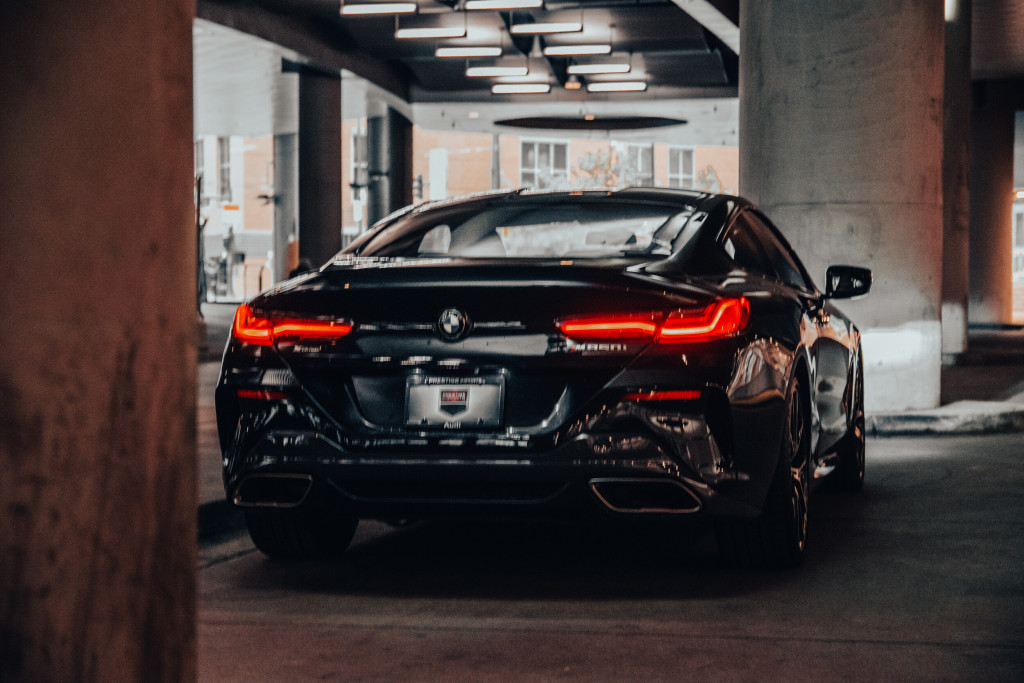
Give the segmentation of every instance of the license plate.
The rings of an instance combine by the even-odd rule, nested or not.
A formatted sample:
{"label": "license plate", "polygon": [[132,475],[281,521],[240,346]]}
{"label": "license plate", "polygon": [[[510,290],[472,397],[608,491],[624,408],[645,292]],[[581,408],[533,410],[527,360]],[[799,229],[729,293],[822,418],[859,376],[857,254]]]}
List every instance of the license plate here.
{"label": "license plate", "polygon": [[504,388],[504,379],[500,376],[452,377],[413,375],[407,380],[406,425],[414,426],[441,427],[451,429],[501,426]]}

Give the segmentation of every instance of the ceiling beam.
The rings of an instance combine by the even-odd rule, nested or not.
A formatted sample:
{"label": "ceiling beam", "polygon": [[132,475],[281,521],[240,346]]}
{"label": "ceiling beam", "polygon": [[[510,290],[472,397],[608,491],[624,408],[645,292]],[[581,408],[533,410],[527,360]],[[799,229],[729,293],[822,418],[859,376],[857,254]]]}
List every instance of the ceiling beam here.
{"label": "ceiling beam", "polygon": [[676,5],[690,16],[701,24],[735,54],[739,56],[740,48],[738,2],[733,0],[672,0]]}
{"label": "ceiling beam", "polygon": [[409,85],[407,77],[381,60],[370,57],[353,45],[347,50],[338,48],[348,42],[343,32],[325,22],[292,14],[283,14],[272,11],[250,0],[196,0],[196,17],[270,41],[304,56],[319,67],[338,71],[345,69],[373,83],[404,101],[409,102]]}

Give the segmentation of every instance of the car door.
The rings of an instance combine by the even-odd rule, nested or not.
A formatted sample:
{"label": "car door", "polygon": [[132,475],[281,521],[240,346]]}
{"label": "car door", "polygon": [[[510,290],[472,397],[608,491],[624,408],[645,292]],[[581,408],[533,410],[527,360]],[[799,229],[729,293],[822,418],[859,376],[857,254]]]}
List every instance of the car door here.
{"label": "car door", "polygon": [[747,210],[744,217],[764,248],[767,258],[779,281],[789,288],[800,301],[807,327],[803,332],[803,342],[810,355],[812,423],[816,429],[817,439],[811,442],[815,456],[828,452],[845,433],[847,427],[846,392],[853,353],[842,326],[836,326],[825,305],[825,299],[815,286],[796,255],[767,218],[755,211]]}

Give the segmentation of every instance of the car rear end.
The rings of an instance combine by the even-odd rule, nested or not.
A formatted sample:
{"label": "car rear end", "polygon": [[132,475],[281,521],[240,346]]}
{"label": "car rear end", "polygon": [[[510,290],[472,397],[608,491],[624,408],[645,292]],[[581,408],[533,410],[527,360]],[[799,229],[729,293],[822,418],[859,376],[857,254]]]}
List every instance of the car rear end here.
{"label": "car rear end", "polygon": [[297,507],[327,498],[362,517],[393,518],[459,514],[579,515],[599,511],[619,515],[753,514],[758,503],[733,455],[731,413],[726,394],[737,350],[745,343],[749,301],[701,285],[646,277],[626,261],[418,260],[352,258],[241,306],[237,314],[216,396],[227,495],[238,505],[249,509]]}

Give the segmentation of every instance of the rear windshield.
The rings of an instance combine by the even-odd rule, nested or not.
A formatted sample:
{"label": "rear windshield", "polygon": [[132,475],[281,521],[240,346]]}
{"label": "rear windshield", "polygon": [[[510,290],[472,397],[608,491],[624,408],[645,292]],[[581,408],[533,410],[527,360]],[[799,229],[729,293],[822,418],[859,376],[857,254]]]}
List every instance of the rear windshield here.
{"label": "rear windshield", "polygon": [[522,201],[485,204],[456,205],[405,215],[367,241],[357,252],[363,256],[415,257],[528,258],[603,258],[636,255],[670,255],[673,250],[673,241],[694,211],[691,207],[675,205],[607,200],[593,201],[577,197],[570,201]]}

